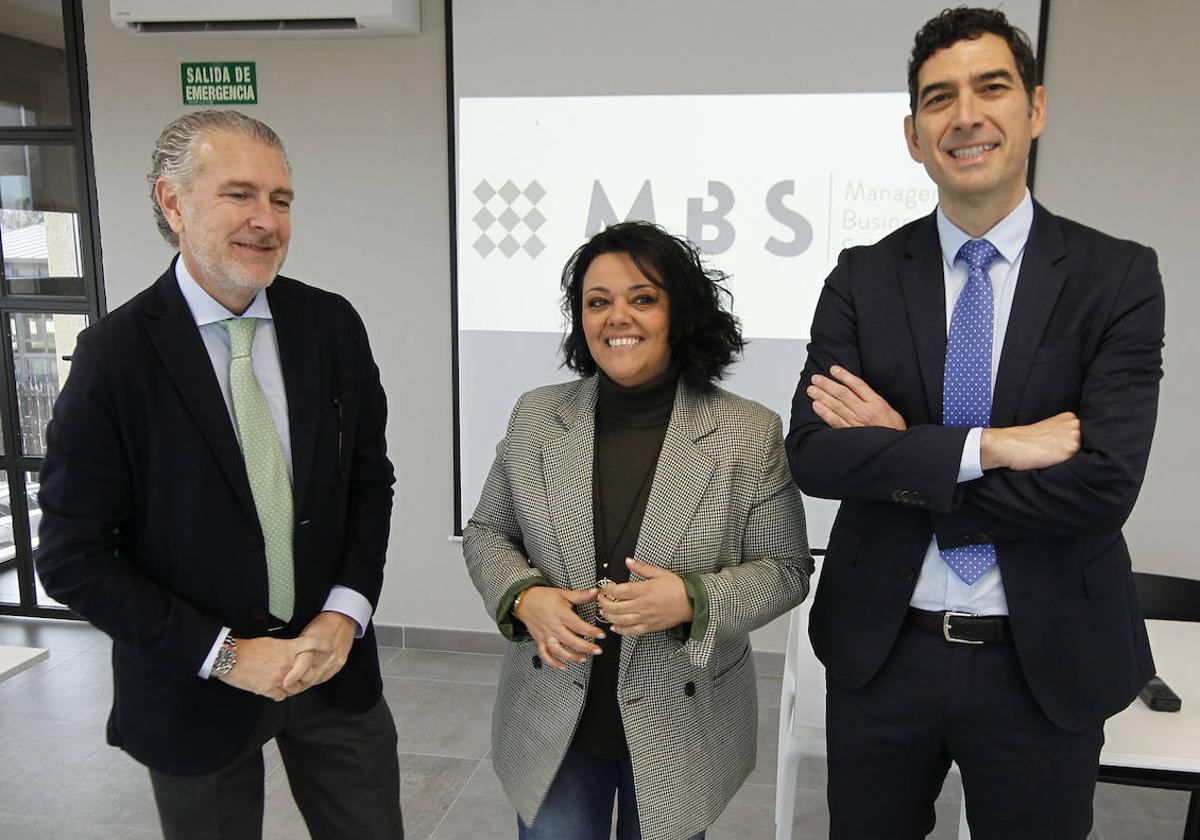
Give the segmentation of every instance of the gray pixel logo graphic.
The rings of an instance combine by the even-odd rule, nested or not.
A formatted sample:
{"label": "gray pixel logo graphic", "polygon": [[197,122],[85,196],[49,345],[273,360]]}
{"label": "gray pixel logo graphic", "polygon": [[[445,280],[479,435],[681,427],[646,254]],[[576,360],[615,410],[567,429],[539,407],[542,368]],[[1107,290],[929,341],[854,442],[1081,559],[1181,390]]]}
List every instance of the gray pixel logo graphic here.
{"label": "gray pixel logo graphic", "polygon": [[481,233],[472,246],[485,259],[496,249],[510,260],[522,249],[531,258],[537,258],[546,246],[536,233],[547,220],[536,206],[547,193],[537,180],[531,180],[523,190],[510,179],[497,188],[484,178],[472,192],[480,203],[480,208],[472,218]]}

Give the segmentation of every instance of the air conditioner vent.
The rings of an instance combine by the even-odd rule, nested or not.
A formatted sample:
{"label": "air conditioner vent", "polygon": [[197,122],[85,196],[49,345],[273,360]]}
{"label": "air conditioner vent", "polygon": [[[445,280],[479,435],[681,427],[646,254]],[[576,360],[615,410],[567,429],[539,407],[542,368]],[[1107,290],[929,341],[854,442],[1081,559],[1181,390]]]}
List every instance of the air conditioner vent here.
{"label": "air conditioner vent", "polygon": [[137,22],[129,27],[143,33],[245,32],[297,32],[312,31],[357,30],[360,24],[353,18],[318,18],[314,19],[227,20],[199,21]]}

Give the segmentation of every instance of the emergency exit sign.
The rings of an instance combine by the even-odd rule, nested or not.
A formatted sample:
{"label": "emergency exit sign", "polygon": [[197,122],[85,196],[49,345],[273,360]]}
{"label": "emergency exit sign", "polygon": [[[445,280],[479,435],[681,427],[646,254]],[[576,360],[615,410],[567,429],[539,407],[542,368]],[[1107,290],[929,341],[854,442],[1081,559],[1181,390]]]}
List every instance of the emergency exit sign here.
{"label": "emergency exit sign", "polygon": [[236,105],[257,104],[256,62],[195,62],[181,63],[182,100],[184,105]]}

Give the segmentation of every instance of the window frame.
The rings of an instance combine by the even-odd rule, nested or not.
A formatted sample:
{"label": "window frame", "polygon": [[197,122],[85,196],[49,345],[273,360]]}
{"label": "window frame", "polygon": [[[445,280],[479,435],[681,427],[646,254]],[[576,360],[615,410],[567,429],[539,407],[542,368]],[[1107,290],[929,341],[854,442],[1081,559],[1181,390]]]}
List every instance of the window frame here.
{"label": "window frame", "polygon": [[[0,345],[4,350],[0,365],[0,415],[3,427],[3,452],[0,456],[0,472],[7,477],[15,554],[11,560],[0,562],[0,571],[17,570],[19,596],[17,604],[0,602],[0,615],[79,619],[77,615],[65,607],[38,605],[25,473],[39,473],[44,457],[23,454],[20,442],[19,411],[11,318],[12,313],[85,314],[92,324],[106,312],[92,143],[83,26],[82,0],[61,0],[68,94],[71,126],[0,127],[0,146],[35,146],[58,145],[73,148],[75,161],[75,186],[78,199],[79,239],[84,295],[76,296],[7,294],[7,283],[0,284]],[[3,243],[0,239],[0,274],[3,274]]]}

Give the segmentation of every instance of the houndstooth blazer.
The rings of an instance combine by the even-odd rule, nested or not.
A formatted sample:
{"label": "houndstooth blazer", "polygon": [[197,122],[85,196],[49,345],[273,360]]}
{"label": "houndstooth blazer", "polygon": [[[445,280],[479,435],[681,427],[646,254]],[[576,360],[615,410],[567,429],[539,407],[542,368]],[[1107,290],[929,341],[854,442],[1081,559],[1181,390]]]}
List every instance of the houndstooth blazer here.
{"label": "houndstooth blazer", "polygon": [[[760,405],[716,388],[707,394],[680,383],[661,451],[636,548],[637,559],[676,571],[698,573],[708,592],[710,618],[704,637],[682,643],[664,631],[623,639],[617,692],[632,763],[643,837],[649,840],[687,838],[714,822],[755,765],[757,720],[756,683],[748,633],[803,601],[812,569],[800,497],[788,471],[779,417]],[[506,594],[520,581],[539,576],[555,587],[578,589],[595,585],[592,475],[597,379],[593,377],[530,391],[517,401],[475,513],[464,531],[464,552],[470,575],[494,619]],[[540,666],[535,642],[518,639],[507,647],[492,725],[493,763],[508,796],[527,824],[532,824],[571,742],[585,700],[591,660],[561,670]],[[595,620],[595,602],[578,608],[585,620]]]}

